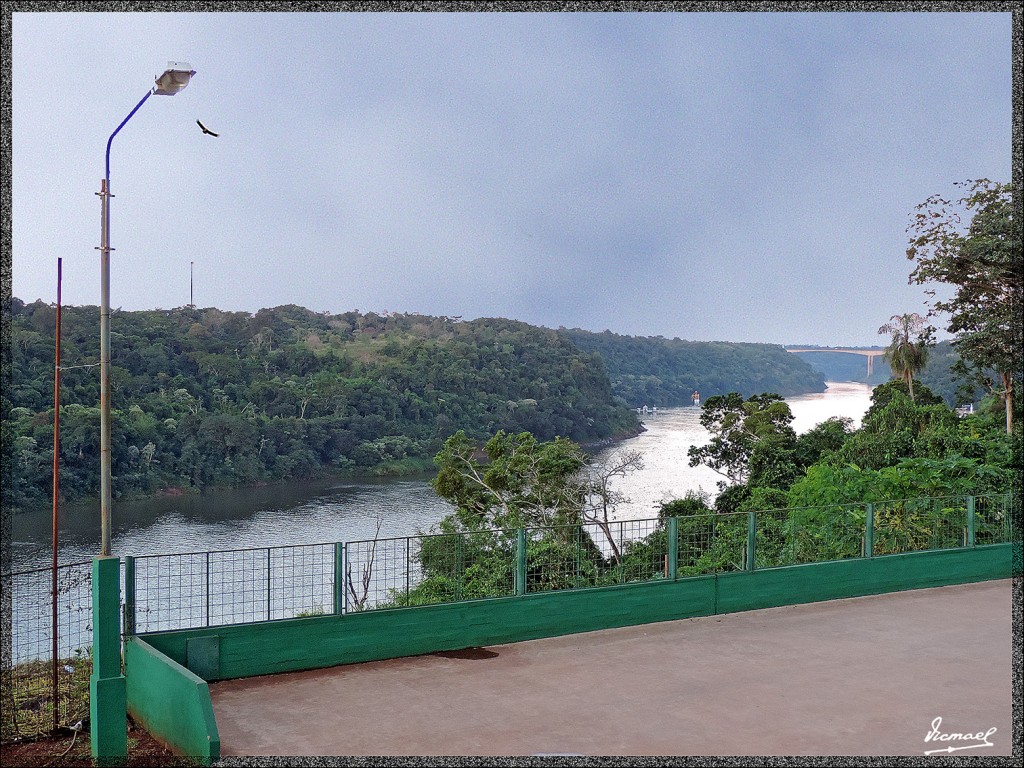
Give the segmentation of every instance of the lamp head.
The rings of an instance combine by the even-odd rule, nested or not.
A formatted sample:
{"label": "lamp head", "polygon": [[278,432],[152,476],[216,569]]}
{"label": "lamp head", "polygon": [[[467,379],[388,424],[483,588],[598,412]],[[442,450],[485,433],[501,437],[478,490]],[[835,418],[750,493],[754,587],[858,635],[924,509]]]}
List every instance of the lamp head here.
{"label": "lamp head", "polygon": [[156,78],[153,93],[157,95],[173,95],[181,91],[188,85],[191,77],[196,73],[187,62],[168,62],[168,67],[163,74]]}

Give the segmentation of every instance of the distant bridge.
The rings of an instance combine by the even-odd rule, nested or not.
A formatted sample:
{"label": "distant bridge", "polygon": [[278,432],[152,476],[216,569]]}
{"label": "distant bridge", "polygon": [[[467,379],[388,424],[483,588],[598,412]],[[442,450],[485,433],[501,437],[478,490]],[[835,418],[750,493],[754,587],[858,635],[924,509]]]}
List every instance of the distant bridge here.
{"label": "distant bridge", "polygon": [[795,353],[815,353],[819,352],[840,353],[854,354],[867,357],[867,375],[869,379],[873,375],[874,359],[885,355],[885,350],[872,350],[845,348],[786,348],[788,352]]}

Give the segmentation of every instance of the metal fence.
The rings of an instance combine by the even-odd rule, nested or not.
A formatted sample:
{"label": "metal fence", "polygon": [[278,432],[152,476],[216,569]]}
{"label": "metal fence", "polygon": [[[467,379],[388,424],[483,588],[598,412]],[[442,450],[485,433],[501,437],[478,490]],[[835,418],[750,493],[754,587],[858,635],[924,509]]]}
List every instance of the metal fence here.
{"label": "metal fence", "polygon": [[263,621],[334,612],[333,596],[335,544],[316,544],[125,558],[126,631],[139,633]]}
{"label": "metal fence", "polygon": [[2,656],[2,718],[0,722],[0,738],[4,743],[20,738],[32,738],[86,718],[89,713],[89,680],[92,670],[91,647],[91,562],[87,561],[57,567],[57,655],[53,654],[54,630],[52,612],[53,588],[53,568],[48,568],[2,574],[0,578],[8,620],[3,621]]}
{"label": "metal fence", "polygon": [[[266,621],[329,613],[337,614],[670,579],[887,554],[997,544],[1013,540],[1015,512],[1010,494],[972,497],[927,498],[864,504],[603,522],[512,530],[482,530],[334,543],[124,558],[124,631],[139,633]],[[69,725],[88,714],[91,631],[91,562],[60,567],[58,575],[59,618],[57,668],[59,686],[54,717],[52,633],[50,627],[51,569],[3,574],[3,592],[13,621],[4,625],[3,741],[48,732],[57,724]]]}

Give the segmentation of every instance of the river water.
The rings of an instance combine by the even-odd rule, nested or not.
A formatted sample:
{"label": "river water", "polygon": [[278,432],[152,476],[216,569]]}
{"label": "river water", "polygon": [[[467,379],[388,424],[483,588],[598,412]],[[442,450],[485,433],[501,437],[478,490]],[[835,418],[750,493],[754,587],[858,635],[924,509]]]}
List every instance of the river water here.
{"label": "river water", "polygon": [[[333,480],[219,492],[214,494],[113,503],[111,548],[114,555],[144,555],[373,539],[380,519],[379,538],[402,537],[426,531],[452,508],[428,487],[429,478],[350,481]],[[688,447],[706,443],[710,436],[700,425],[698,408],[670,408],[645,418],[646,432],[598,454],[599,459],[620,448],[636,449],[644,455],[644,469],[625,477],[618,487],[630,501],[619,505],[616,519],[655,518],[660,502],[703,489],[714,496],[720,476],[706,467],[688,467]],[[799,434],[832,416],[849,416],[857,427],[870,404],[870,387],[861,384],[829,382],[827,392],[787,398],[794,415],[793,427]],[[12,570],[48,567],[51,561],[51,511],[47,509],[15,515],[12,522],[11,548]],[[92,559],[99,551],[99,503],[68,505],[61,510],[59,560],[62,564]]]}

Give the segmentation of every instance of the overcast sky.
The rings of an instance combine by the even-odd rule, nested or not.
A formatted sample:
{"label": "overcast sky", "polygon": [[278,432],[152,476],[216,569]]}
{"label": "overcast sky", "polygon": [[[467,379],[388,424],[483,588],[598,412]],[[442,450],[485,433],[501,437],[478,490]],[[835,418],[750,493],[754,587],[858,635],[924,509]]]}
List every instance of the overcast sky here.
{"label": "overcast sky", "polygon": [[[56,260],[63,256],[63,301],[75,305],[99,303],[100,184],[107,138],[172,60],[189,62],[198,73],[182,94],[151,97],[114,140],[111,155],[112,306],[131,310],[187,305],[192,261],[196,305],[248,311],[291,303],[334,313],[356,309],[519,319],[530,323],[689,339],[854,345],[885,343],[875,331],[895,313],[924,311],[924,289],[907,285],[906,229],[913,207],[933,193],[957,194],[953,182],[982,177],[1009,182],[1011,163],[1011,18],[1009,13],[262,14],[261,13],[18,13],[13,16],[13,293],[22,300],[56,301]],[[197,118],[220,137],[202,135]]]}

